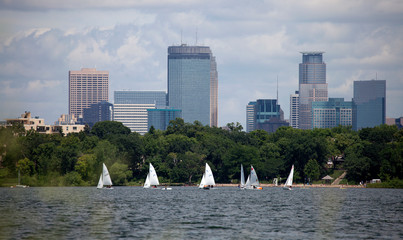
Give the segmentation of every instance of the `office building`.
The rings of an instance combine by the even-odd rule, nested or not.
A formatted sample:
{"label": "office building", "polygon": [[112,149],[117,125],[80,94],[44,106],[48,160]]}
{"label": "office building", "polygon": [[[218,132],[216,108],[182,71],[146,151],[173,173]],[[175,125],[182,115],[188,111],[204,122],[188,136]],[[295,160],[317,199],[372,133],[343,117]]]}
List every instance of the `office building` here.
{"label": "office building", "polygon": [[299,91],[295,91],[295,94],[291,94],[290,97],[290,126],[297,129],[299,128],[299,123],[298,125],[299,119]]}
{"label": "office building", "polygon": [[323,61],[323,52],[302,52],[302,63],[299,64],[299,106],[298,110],[299,114],[298,123],[300,129],[311,129],[312,125],[312,102],[321,101],[328,101],[328,93],[326,79],[326,65]]}
{"label": "office building", "polygon": [[69,71],[69,115],[74,115],[79,118],[81,118],[83,113],[83,109],[90,107],[90,105],[104,101],[108,101],[109,81],[109,75],[108,71],[98,71],[94,68],[83,68],[79,71]]}
{"label": "office building", "polygon": [[255,113],[255,109],[256,101],[250,101],[246,107],[246,132],[248,132],[248,133],[255,130],[255,118],[254,120]]}
{"label": "office building", "polygon": [[103,101],[95,104],[92,104],[90,107],[83,110],[83,124],[88,124],[91,128],[96,123],[102,121],[112,121],[113,119],[113,106],[111,103]]}
{"label": "office building", "polygon": [[180,109],[182,112],[182,117],[185,122],[193,123],[195,121],[199,121],[204,125],[217,126],[218,114],[218,78],[216,62],[214,57],[209,47],[201,46],[189,46],[183,44],[180,46],[172,46],[168,47],[168,107],[175,109]]}
{"label": "office building", "polygon": [[175,120],[177,118],[181,118],[181,110],[177,109],[172,109],[167,108],[163,109],[147,109],[148,115],[148,131],[152,126],[157,130],[166,130],[171,120]]}
{"label": "office building", "polygon": [[271,133],[275,132],[279,127],[284,126],[289,126],[288,122],[284,121],[284,114],[281,108],[277,103],[277,99],[257,99],[255,107],[255,111],[254,122],[255,130],[261,129]]}
{"label": "office building", "polygon": [[386,119],[386,80],[371,80],[367,81],[354,81],[353,108],[353,130],[359,130],[363,128],[374,127],[385,123]]}
{"label": "office building", "polygon": [[353,105],[351,101],[345,102],[343,98],[329,98],[329,101],[323,102],[312,102],[312,128],[332,128],[340,125],[343,126],[352,126],[352,111]]}
{"label": "office building", "polygon": [[148,130],[148,116],[147,109],[166,108],[166,92],[162,91],[114,91],[114,121],[122,122],[126,127],[130,128],[132,132],[137,132],[141,134],[145,134]]}

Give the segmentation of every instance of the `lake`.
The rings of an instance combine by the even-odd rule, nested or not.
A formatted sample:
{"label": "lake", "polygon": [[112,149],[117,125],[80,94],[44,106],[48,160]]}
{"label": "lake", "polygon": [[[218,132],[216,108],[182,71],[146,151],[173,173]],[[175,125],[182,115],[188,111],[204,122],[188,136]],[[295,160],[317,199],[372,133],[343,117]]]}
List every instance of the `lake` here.
{"label": "lake", "polygon": [[265,188],[261,191],[253,190],[242,190],[232,187],[221,187],[210,190],[204,190],[193,187],[173,187],[173,191],[163,191],[159,189],[144,189],[140,187],[116,187],[111,190],[103,189],[99,190],[94,187],[49,187],[33,188],[0,188],[0,239],[126,239],[142,238],[149,239],[403,239],[403,189],[378,189],[296,188],[292,191],[285,191],[280,188]]}

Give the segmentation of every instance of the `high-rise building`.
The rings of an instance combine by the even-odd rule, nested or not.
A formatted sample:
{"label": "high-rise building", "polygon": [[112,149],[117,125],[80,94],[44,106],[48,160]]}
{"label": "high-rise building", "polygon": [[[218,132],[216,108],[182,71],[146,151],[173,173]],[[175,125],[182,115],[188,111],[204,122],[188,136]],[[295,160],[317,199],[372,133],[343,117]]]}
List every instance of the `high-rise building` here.
{"label": "high-rise building", "polygon": [[166,130],[171,120],[175,120],[177,118],[181,118],[181,110],[177,109],[171,109],[167,108],[165,109],[147,109],[148,115],[148,131],[152,125],[155,129],[162,130]]}
{"label": "high-rise building", "polygon": [[197,120],[204,125],[217,126],[218,112],[218,78],[216,62],[214,57],[209,47],[203,46],[189,46],[183,44],[180,46],[168,46],[168,104],[172,109],[181,109],[183,121],[192,123]]}
{"label": "high-rise building", "polygon": [[294,128],[299,128],[299,123],[298,125],[299,119],[299,91],[295,91],[295,94],[291,94],[290,97],[290,126]]}
{"label": "high-rise building", "polygon": [[259,129],[264,130],[270,133],[275,132],[279,127],[284,126],[289,126],[288,122],[284,121],[284,113],[281,108],[279,104],[277,104],[277,99],[258,99],[254,107],[255,111],[254,110],[255,115],[254,118],[255,122],[254,124],[255,130]]}
{"label": "high-rise building", "polygon": [[83,124],[88,124],[91,128],[96,123],[102,121],[112,121],[113,119],[113,104],[104,101],[94,104],[92,104],[89,108],[85,108],[83,111]]}
{"label": "high-rise building", "polygon": [[166,108],[166,92],[162,91],[114,91],[114,121],[122,122],[125,126],[131,129],[131,131],[140,133],[141,134],[145,134],[148,130],[148,116],[147,109]]}
{"label": "high-rise building", "polygon": [[300,129],[311,129],[312,125],[312,102],[321,101],[328,101],[328,93],[326,79],[326,65],[323,61],[323,52],[302,52],[302,63],[299,64],[299,117],[298,124]]}
{"label": "high-rise building", "polygon": [[368,81],[354,81],[353,110],[353,130],[359,130],[363,128],[370,127],[374,127],[385,123],[386,119],[386,80],[370,80]]}
{"label": "high-rise building", "polygon": [[255,123],[254,115],[255,117],[255,109],[256,101],[250,101],[246,107],[246,132],[248,132],[248,133],[255,130],[254,121]]}
{"label": "high-rise building", "polygon": [[69,115],[74,115],[79,118],[82,116],[84,108],[88,108],[92,104],[98,103],[102,101],[108,101],[109,81],[109,71],[98,71],[94,68],[83,68],[79,71],[69,71]]}
{"label": "high-rise building", "polygon": [[343,98],[329,98],[329,101],[323,102],[312,102],[312,128],[332,128],[340,125],[343,126],[352,126],[352,102],[350,101],[345,102]]}

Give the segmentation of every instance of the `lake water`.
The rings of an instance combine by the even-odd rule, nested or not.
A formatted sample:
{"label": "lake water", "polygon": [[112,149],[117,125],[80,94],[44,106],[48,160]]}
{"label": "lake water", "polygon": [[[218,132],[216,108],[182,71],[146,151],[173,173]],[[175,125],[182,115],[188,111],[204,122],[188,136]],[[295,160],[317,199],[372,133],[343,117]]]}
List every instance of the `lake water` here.
{"label": "lake water", "polygon": [[0,188],[0,239],[132,239],[136,238],[149,239],[403,239],[403,189],[349,189],[323,188],[295,189],[291,191],[285,191],[280,188],[265,188],[261,191],[222,187],[211,190],[202,190],[195,187],[173,187],[173,191],[164,191],[157,189],[145,189],[138,187],[116,187],[111,190],[99,190],[94,187],[71,187],[55,188],[49,187],[20,189]]}

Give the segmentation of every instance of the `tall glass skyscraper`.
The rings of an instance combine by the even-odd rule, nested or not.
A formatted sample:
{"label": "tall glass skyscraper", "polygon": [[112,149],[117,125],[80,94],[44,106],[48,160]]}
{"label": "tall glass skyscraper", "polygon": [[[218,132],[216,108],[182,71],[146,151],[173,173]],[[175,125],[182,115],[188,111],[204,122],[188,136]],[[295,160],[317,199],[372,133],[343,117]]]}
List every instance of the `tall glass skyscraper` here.
{"label": "tall glass skyscraper", "polygon": [[218,78],[216,62],[214,57],[209,47],[201,46],[189,46],[183,44],[180,46],[172,46],[168,47],[168,104],[170,108],[178,109],[182,110],[182,117],[184,121],[192,123],[197,120],[204,125],[217,126],[217,121],[218,105],[217,101],[218,91]]}
{"label": "tall glass skyscraper", "polygon": [[386,119],[386,80],[371,80],[367,81],[354,81],[353,112],[353,130],[357,130],[368,127],[374,127],[385,123]]}
{"label": "tall glass skyscraper", "polygon": [[284,119],[284,113],[281,108],[276,99],[258,99],[254,108],[254,130],[260,129],[266,131],[270,133],[275,132],[279,127],[284,126],[290,126]]}
{"label": "tall glass skyscraper", "polygon": [[323,52],[302,52],[302,63],[299,64],[299,116],[298,123],[300,129],[312,129],[312,102],[321,101],[328,101],[328,93],[326,79],[326,65],[323,61]]}

